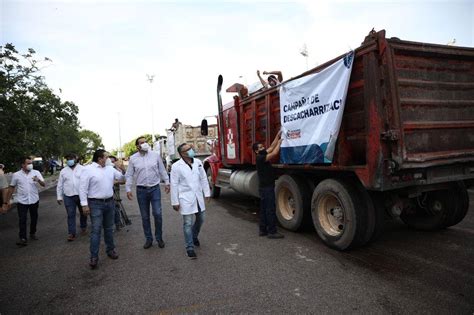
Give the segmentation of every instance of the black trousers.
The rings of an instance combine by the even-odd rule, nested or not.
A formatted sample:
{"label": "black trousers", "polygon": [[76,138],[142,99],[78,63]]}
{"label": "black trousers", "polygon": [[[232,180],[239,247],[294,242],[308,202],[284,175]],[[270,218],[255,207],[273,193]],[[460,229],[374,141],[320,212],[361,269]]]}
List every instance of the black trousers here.
{"label": "black trousers", "polygon": [[259,222],[259,226],[260,232],[265,233],[273,234],[277,232],[276,225],[277,220],[276,215],[275,196],[274,187],[264,187],[259,188],[260,200]]}
{"label": "black trousers", "polygon": [[19,237],[22,239],[27,239],[26,234],[27,236],[27,215],[29,209],[30,215],[30,235],[36,233],[36,229],[38,218],[38,211],[39,201],[34,204],[25,204],[17,203],[17,207],[19,219]]}

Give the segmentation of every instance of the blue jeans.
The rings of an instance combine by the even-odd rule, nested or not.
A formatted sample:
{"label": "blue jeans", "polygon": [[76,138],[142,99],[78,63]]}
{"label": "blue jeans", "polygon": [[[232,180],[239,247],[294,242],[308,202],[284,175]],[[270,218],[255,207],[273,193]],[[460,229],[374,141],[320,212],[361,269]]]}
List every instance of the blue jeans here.
{"label": "blue jeans", "polygon": [[79,211],[80,215],[80,225],[81,229],[85,229],[87,226],[87,216],[83,215],[82,208],[80,202],[79,196],[75,195],[70,197],[64,195],[64,204],[67,212],[68,220],[67,218],[68,226],[68,233],[76,236],[76,207]]}
{"label": "blue jeans", "polygon": [[157,241],[162,239],[162,218],[161,197],[161,193],[159,183],[156,186],[150,187],[137,186],[137,198],[142,219],[143,230],[146,240],[153,241],[153,238],[151,230],[150,211],[150,205],[151,203],[153,218],[154,216],[155,230],[155,237]]}
{"label": "blue jeans", "polygon": [[[199,211],[198,213],[186,215],[182,215],[183,217],[183,228],[185,240],[186,250],[193,250],[194,248],[193,240],[198,238],[201,227],[204,222],[205,218],[205,211]],[[193,226],[193,218],[195,215],[195,221]]]}
{"label": "blue jeans", "polygon": [[273,234],[277,232],[276,225],[277,218],[276,217],[275,196],[274,187],[267,187],[259,188],[260,200],[259,225],[260,232],[265,233]]}
{"label": "blue jeans", "polygon": [[92,229],[90,239],[90,248],[91,258],[98,258],[100,244],[101,232],[103,226],[104,232],[104,238],[106,246],[106,252],[108,253],[114,250],[115,248],[113,236],[114,214],[114,203],[113,198],[105,202],[100,200],[88,199],[88,204],[91,211],[91,217]]}

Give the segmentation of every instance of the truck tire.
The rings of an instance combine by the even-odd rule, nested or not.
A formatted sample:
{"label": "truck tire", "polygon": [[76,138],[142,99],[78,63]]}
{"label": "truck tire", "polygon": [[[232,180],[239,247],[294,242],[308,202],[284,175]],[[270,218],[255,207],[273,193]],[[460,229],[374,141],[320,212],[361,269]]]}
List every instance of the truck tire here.
{"label": "truck tire", "polygon": [[457,224],[463,220],[467,213],[469,209],[469,195],[465,185],[463,182],[456,182],[453,187],[451,192],[454,196],[455,203],[453,205],[453,209],[448,215],[448,217],[443,227],[448,227],[453,226]]}
{"label": "truck tire", "polygon": [[339,250],[345,250],[362,245],[368,241],[368,235],[367,231],[369,223],[368,208],[365,198],[356,187],[356,186],[344,181],[336,179],[326,179],[319,183],[312,195],[311,212],[314,225],[317,233],[324,243],[330,247]]}
{"label": "truck tire", "polygon": [[296,231],[302,228],[304,225],[305,220],[309,222],[310,197],[310,193],[305,181],[295,176],[285,175],[279,177],[276,183],[275,190],[276,212],[277,218],[281,226],[287,230]]}
{"label": "truck tire", "polygon": [[210,188],[211,196],[211,198],[217,199],[220,195],[221,188],[215,185],[212,179],[212,171],[210,165],[206,170],[206,172]]}
{"label": "truck tire", "polygon": [[418,230],[431,231],[440,229],[446,227],[448,222],[451,220],[451,215],[456,212],[457,203],[455,194],[453,194],[453,189],[444,189],[424,193],[420,196],[419,196],[415,202],[415,206],[409,209],[404,209],[400,216],[401,220],[410,227]]}

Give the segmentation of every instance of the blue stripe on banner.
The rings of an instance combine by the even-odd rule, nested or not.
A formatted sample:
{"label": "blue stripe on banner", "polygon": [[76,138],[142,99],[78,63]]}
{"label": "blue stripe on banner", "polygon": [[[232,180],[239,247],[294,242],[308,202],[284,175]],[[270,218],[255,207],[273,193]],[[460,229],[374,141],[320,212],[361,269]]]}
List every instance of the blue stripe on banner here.
{"label": "blue stripe on banner", "polygon": [[324,143],[320,146],[315,144],[303,146],[289,147],[282,147],[280,151],[280,159],[281,163],[286,164],[307,164],[328,163],[332,162],[324,158],[324,154],[328,143]]}

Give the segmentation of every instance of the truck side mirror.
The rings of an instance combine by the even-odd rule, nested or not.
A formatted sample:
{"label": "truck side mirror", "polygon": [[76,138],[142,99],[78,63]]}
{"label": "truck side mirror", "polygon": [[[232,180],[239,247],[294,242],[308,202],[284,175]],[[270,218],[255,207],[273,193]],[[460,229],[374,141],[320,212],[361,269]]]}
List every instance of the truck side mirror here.
{"label": "truck side mirror", "polygon": [[201,135],[203,136],[207,136],[208,134],[208,123],[206,119],[203,119],[201,123]]}

